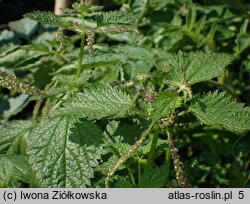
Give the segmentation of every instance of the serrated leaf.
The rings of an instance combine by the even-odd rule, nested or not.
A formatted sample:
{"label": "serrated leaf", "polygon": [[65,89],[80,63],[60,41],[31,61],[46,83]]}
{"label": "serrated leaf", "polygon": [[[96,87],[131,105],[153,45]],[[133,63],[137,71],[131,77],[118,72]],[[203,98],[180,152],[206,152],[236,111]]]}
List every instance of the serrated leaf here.
{"label": "serrated leaf", "polygon": [[118,180],[115,182],[113,187],[116,188],[132,188],[134,187],[132,181],[131,183],[131,178],[128,176],[124,177],[124,176],[122,177],[118,177]]}
{"label": "serrated leaf", "polygon": [[143,174],[141,178],[141,181],[139,187],[144,188],[161,188],[165,186],[167,182],[168,174],[168,170],[166,166],[162,166],[160,167],[156,167],[152,169],[148,172]]}
{"label": "serrated leaf", "polygon": [[182,101],[180,97],[175,93],[170,91],[166,91],[168,92],[164,92],[160,95],[157,98],[153,105],[153,110],[152,114],[153,120],[157,120],[161,118],[165,118],[169,116],[169,114],[177,108],[180,107]]}
{"label": "serrated leaf", "polygon": [[97,160],[101,158],[102,149],[100,145],[101,132],[97,126],[87,121],[78,121],[74,118],[70,117],[58,117],[50,120],[45,120],[33,131],[28,139],[28,154],[30,158],[30,162],[37,176],[41,183],[41,187],[85,187],[91,185],[90,178],[93,178],[94,171],[93,168],[99,165]]}
{"label": "serrated leaf", "polygon": [[219,125],[230,131],[237,133],[242,133],[250,129],[250,107],[244,107],[245,104],[239,103],[234,100],[224,92],[219,93],[216,91],[213,93],[209,93],[205,95],[201,96],[197,96],[192,102],[190,107],[190,111],[203,123],[207,125]]}
{"label": "serrated leaf", "polygon": [[99,26],[102,26],[112,24],[122,24],[129,25],[134,24],[136,19],[134,15],[131,13],[123,11],[111,11],[109,12],[105,12],[98,15],[96,17],[97,22]]}
{"label": "serrated leaf", "polygon": [[130,109],[132,100],[129,95],[117,89],[107,85],[99,85],[97,86],[91,87],[84,89],[82,93],[78,93],[75,97],[70,99],[64,103],[64,107],[56,111],[55,111],[54,115],[71,115],[88,118],[89,120],[96,119],[100,119],[106,117],[120,117],[126,115]]}
{"label": "serrated leaf", "polygon": [[27,183],[31,183],[34,176],[27,161],[27,160],[26,156],[22,155],[11,155],[5,156],[7,155],[3,155],[1,156],[0,157],[0,187],[11,187],[10,185],[10,181],[21,181]]}
{"label": "serrated leaf", "polygon": [[197,51],[199,52],[193,52],[187,53],[179,52],[178,54],[168,55],[168,56],[165,62],[166,66],[163,70],[169,71],[167,81],[171,84],[179,86],[183,84],[187,85],[191,85],[200,82],[212,79],[212,78],[217,77],[221,74],[226,66],[230,64],[232,60],[232,56],[228,54],[223,53],[205,52]]}
{"label": "serrated leaf", "polygon": [[33,127],[34,126],[34,122],[27,120],[25,121],[20,120],[16,121],[13,121],[10,123],[9,124],[0,126],[0,153],[3,154],[7,152],[11,149],[12,154],[13,152],[13,150],[16,149],[16,151],[21,151],[11,146],[15,145],[13,146],[17,145],[16,143],[18,142],[18,145],[21,138],[28,135]]}
{"label": "serrated leaf", "polygon": [[64,18],[54,14],[55,13],[43,11],[35,11],[28,13],[23,16],[26,17],[32,20],[33,20],[46,24],[55,25],[53,26],[63,27],[67,28],[71,26],[71,24],[64,19]]}

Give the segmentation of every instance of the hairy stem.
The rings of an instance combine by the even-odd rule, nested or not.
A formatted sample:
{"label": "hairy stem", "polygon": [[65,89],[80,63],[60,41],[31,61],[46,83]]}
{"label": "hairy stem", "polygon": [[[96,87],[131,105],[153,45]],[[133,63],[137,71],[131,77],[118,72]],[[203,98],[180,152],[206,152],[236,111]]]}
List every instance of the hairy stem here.
{"label": "hairy stem", "polygon": [[173,136],[171,133],[167,132],[168,138],[168,142],[170,150],[171,155],[173,160],[174,166],[176,173],[176,178],[178,183],[180,187],[184,188],[188,188],[191,187],[187,178],[186,177],[184,170],[183,165],[180,159],[180,157],[178,153],[178,149],[177,149],[174,141]]}
{"label": "hairy stem", "polygon": [[82,14],[82,22],[81,37],[81,42],[79,56],[78,65],[76,75],[77,79],[78,78],[80,77],[82,69],[81,71],[81,69],[83,61],[83,56],[85,41],[85,29],[84,18],[84,14]]}
{"label": "hairy stem", "polygon": [[142,133],[140,138],[136,142],[130,149],[129,151],[122,155],[118,161],[112,166],[110,167],[109,171],[105,180],[105,183],[106,187],[109,187],[109,182],[111,178],[114,174],[124,162],[126,162],[129,157],[130,159],[130,157],[135,150],[142,144],[145,139],[149,134],[156,123],[156,121],[155,121],[153,122],[152,122],[148,129]]}

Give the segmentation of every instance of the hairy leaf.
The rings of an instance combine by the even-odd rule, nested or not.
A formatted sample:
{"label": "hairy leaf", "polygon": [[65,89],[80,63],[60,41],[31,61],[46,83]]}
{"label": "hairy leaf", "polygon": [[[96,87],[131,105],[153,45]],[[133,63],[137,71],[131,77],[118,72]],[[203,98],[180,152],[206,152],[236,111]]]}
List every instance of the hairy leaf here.
{"label": "hairy leaf", "polygon": [[54,115],[74,115],[80,117],[85,117],[91,120],[94,119],[100,119],[104,117],[117,117],[126,115],[130,109],[131,103],[132,101],[129,95],[107,85],[99,85],[92,87],[86,88],[82,93],[78,93],[75,97],[70,99],[64,103],[64,107],[56,111],[55,111]]}
{"label": "hairy leaf", "polygon": [[78,121],[71,117],[58,117],[51,120],[45,120],[34,130],[28,139],[28,154],[30,157],[30,162],[37,175],[37,176],[41,183],[41,187],[83,187],[91,185],[90,178],[93,178],[93,167],[98,166],[98,161],[101,157],[102,148],[100,146],[100,142],[101,132],[97,126],[87,121]]}
{"label": "hairy leaf", "polygon": [[168,91],[163,93],[159,96],[157,98],[154,104],[153,105],[153,109],[154,109],[152,114],[153,114],[152,116],[154,120],[159,120],[157,119],[168,117],[171,112],[175,109],[179,107],[180,107],[182,101],[180,97],[176,94],[172,92]]}
{"label": "hairy leaf", "polygon": [[142,175],[140,185],[139,187],[144,188],[161,188],[165,186],[167,182],[168,173],[167,172],[168,170],[166,166],[160,166],[162,167],[157,167]]}
{"label": "hairy leaf", "polygon": [[209,93],[205,95],[201,96],[197,96],[192,102],[190,107],[190,111],[203,123],[209,125],[219,125],[230,131],[237,133],[242,133],[250,129],[250,107],[244,107],[244,104],[237,102],[230,97],[226,95],[226,92],[219,93],[216,91],[213,93]]}
{"label": "hairy leaf", "polygon": [[112,24],[126,24],[124,25],[134,24],[136,19],[134,15],[131,13],[123,11],[111,11],[109,12],[105,12],[98,15],[96,17],[97,22],[99,26],[102,26]]}
{"label": "hairy leaf", "polygon": [[48,24],[60,27],[64,27],[66,28],[71,26],[71,24],[64,19],[64,18],[54,14],[55,13],[50,12],[40,11],[36,11],[28,13],[27,13],[23,16],[29,18],[36,21],[46,24]]}
{"label": "hairy leaf", "polygon": [[34,122],[28,120],[24,121],[20,120],[18,121],[14,121],[8,124],[9,125],[4,125],[0,126],[0,153],[7,153],[11,148],[13,153],[13,145],[19,144],[20,139],[25,136],[29,134],[34,125]]}
{"label": "hairy leaf", "polygon": [[217,77],[221,74],[226,66],[229,65],[232,60],[232,56],[228,54],[220,53],[206,52],[202,52],[198,52],[184,53],[180,52],[177,54],[173,54],[167,55],[167,58],[165,62],[166,65],[163,71],[169,71],[167,81],[171,84],[179,86],[184,84],[187,85],[191,85],[200,82],[212,79],[212,78]]}
{"label": "hairy leaf", "polygon": [[0,156],[0,187],[11,187],[10,184],[11,181],[21,181],[27,183],[31,183],[34,177],[33,173],[32,173],[26,157],[27,156],[21,155],[11,155],[5,156],[7,155],[4,155]]}

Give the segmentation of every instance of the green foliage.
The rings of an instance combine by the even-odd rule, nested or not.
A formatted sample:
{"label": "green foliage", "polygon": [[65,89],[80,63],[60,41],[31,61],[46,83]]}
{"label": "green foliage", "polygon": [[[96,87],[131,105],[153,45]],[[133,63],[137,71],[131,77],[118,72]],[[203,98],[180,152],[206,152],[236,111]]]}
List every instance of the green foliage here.
{"label": "green foliage", "polygon": [[168,173],[167,175],[168,168],[167,170],[166,166],[160,166],[162,167],[157,167],[153,169],[145,174],[142,175],[141,181],[139,187],[144,188],[161,188],[165,186],[167,182]]}
{"label": "green foliage", "polygon": [[29,102],[28,97],[29,99],[29,96],[24,94],[19,95],[21,96],[11,97],[7,97],[7,96],[3,98],[0,102],[0,113],[2,116],[3,120],[7,120],[13,116],[19,113],[23,108],[27,106]]}
{"label": "green foliage", "polygon": [[7,156],[0,156],[0,186],[1,188],[12,187],[20,187],[21,182],[27,183],[27,184],[31,183],[34,178],[34,176],[33,172],[31,172],[29,164],[26,157],[25,156],[17,155],[11,155]]}
{"label": "green foliage", "polygon": [[172,92],[164,92],[158,97],[153,105],[153,111],[152,116],[154,120],[159,120],[160,118],[164,118],[169,116],[175,109],[181,106],[181,102],[182,102],[181,98],[176,94]]}
{"label": "green foliage", "polygon": [[33,122],[28,120],[26,121],[19,120],[17,121],[13,121],[10,123],[6,125],[2,125],[0,129],[0,153],[3,154],[11,154],[14,152],[21,153],[25,153],[25,144],[22,144],[22,138],[23,138],[28,135],[32,129],[34,125],[34,123]]}
{"label": "green foliage", "polygon": [[18,34],[28,38],[32,36],[36,31],[38,27],[38,23],[35,21],[31,20],[27,18],[23,18],[23,19],[17,21],[11,22],[9,23],[9,27],[14,31],[18,33]]}
{"label": "green foliage", "polygon": [[102,150],[99,146],[98,140],[100,142],[101,133],[98,127],[89,122],[83,121],[77,121],[76,119],[69,117],[59,117],[52,120],[45,120],[37,127],[27,139],[28,147],[27,152],[30,158],[29,161],[36,173],[37,178],[39,179],[43,187],[83,187],[91,185],[90,178],[93,178],[93,167],[96,167],[100,158]]}
{"label": "green foliage", "polygon": [[102,26],[112,24],[127,24],[129,25],[134,24],[136,19],[135,18],[132,13],[121,11],[111,11],[109,12],[105,12],[98,15],[96,17],[97,22],[99,26]]}
{"label": "green foliage", "polygon": [[46,24],[55,25],[53,26],[63,27],[67,28],[71,26],[71,23],[67,22],[63,17],[58,16],[51,12],[47,12],[35,11],[33,12],[31,12],[24,15],[24,17],[29,18],[32,20],[40,22]]}
{"label": "green foliage", "polygon": [[190,107],[190,111],[203,123],[210,125],[219,125],[230,131],[237,133],[241,133],[250,130],[250,107],[244,107],[244,104],[238,103],[229,96],[227,96],[225,92],[220,93],[216,92],[207,94],[202,96],[198,97],[192,101],[192,103]]}
{"label": "green foliage", "polygon": [[[249,144],[250,116],[249,73],[250,69],[248,8],[239,1],[208,1],[166,0],[138,0],[122,1],[103,1],[103,6],[90,6],[85,3],[74,3],[71,8],[65,9],[65,15],[58,16],[50,12],[36,11],[26,14],[24,19],[9,23],[9,30],[3,30],[0,35],[0,187],[6,187],[114,187],[138,187],[147,188],[182,187],[249,187]],[[103,7],[108,12],[102,12]]]}
{"label": "green foliage", "polygon": [[185,53],[179,52],[175,55],[170,54],[170,55],[165,57],[169,60],[164,61],[165,65],[162,70],[168,72],[168,76],[167,81],[170,84],[179,86],[184,85],[191,85],[200,82],[212,79],[219,76],[223,71],[226,66],[229,65],[232,60],[232,58],[230,55],[222,53],[204,52],[199,52]]}
{"label": "green foliage", "polygon": [[55,115],[68,115],[88,118],[90,120],[96,119],[100,119],[104,117],[117,117],[126,115],[129,111],[132,101],[129,95],[120,91],[109,86],[98,85],[98,86],[83,89],[83,92],[77,94],[73,99],[71,98],[62,105],[65,106],[57,111],[60,113],[55,113]]}

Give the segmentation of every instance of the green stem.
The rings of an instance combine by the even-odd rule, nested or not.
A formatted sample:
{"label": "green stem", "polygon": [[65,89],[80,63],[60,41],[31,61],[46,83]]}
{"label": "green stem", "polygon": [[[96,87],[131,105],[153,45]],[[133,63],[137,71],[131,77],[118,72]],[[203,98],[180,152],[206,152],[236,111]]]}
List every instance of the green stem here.
{"label": "green stem", "polygon": [[139,157],[138,164],[138,185],[140,188],[141,180],[141,161]]}
{"label": "green stem", "polygon": [[151,143],[151,146],[147,161],[146,166],[144,172],[146,174],[152,169],[153,165],[154,158],[155,154],[156,146],[157,148],[157,143],[159,135],[158,132],[156,132],[153,137],[153,139]]}
{"label": "green stem", "polygon": [[129,150],[129,151],[122,155],[118,161],[112,166],[110,167],[109,171],[105,180],[105,184],[107,188],[109,186],[109,182],[111,178],[123,163],[127,161],[127,159],[129,159],[134,152],[143,142],[149,134],[155,125],[157,121],[153,121],[155,122],[152,122],[147,130],[142,133],[140,138],[136,142]]}
{"label": "green stem", "polygon": [[170,148],[168,146],[166,149],[166,165],[168,169],[170,168],[171,156]]}
{"label": "green stem", "polygon": [[131,168],[128,168],[129,173],[133,186],[136,186],[135,180],[133,176],[133,174]]}
{"label": "green stem", "polygon": [[83,56],[85,41],[85,29],[84,18],[84,14],[82,14],[82,23],[81,38],[81,43],[79,55],[78,65],[76,75],[77,79],[78,78],[80,77],[82,69],[81,71],[81,69],[83,61]]}
{"label": "green stem", "polygon": [[166,173],[168,179],[169,178],[171,165],[171,154],[170,149],[168,146],[166,149],[166,155],[165,159],[167,171]]}

